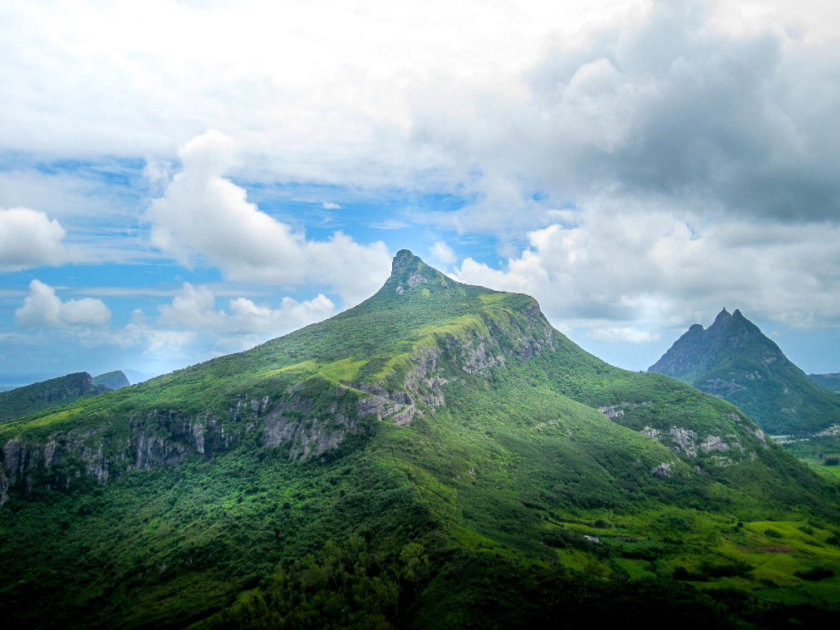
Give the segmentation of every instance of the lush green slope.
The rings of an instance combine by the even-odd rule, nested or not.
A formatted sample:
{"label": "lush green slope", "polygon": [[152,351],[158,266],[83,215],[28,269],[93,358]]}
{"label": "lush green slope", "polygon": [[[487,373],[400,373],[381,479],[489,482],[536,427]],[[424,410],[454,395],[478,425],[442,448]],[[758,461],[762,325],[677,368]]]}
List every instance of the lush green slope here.
{"label": "lush green slope", "polygon": [[809,378],[822,387],[831,391],[840,392],[840,373],[830,373],[828,374],[810,374]]}
{"label": "lush green slope", "polygon": [[93,384],[107,387],[109,389],[118,389],[129,386],[130,384],[125,374],[121,371],[117,370],[101,374],[93,377]]}
{"label": "lush green slope", "polygon": [[732,402],[745,412],[764,429],[775,434],[792,434],[797,435],[813,433],[840,422],[840,396],[818,386],[797,367],[787,359],[777,345],[765,336],[737,310],[731,315],[724,309],[706,331],[699,324],[693,326],[648,370],[669,375]]}
{"label": "lush green slope", "polygon": [[85,372],[79,372],[17,388],[4,392],[0,392],[0,423],[6,422],[39,412],[51,408],[67,404],[84,397],[94,396],[110,389],[105,383],[95,383],[91,375]]}
{"label": "lush green slope", "polygon": [[781,619],[816,624],[840,605],[840,535],[837,491],[784,453],[732,405],[663,376],[620,371],[587,354],[550,327],[531,298],[457,284],[403,250],[384,289],[357,308],[246,352],[218,359],[41,416],[0,426],[4,504],[0,513],[0,607],[14,624],[35,627],[367,627],[508,627],[645,620],[648,625],[725,626],[730,622],[769,627]]}

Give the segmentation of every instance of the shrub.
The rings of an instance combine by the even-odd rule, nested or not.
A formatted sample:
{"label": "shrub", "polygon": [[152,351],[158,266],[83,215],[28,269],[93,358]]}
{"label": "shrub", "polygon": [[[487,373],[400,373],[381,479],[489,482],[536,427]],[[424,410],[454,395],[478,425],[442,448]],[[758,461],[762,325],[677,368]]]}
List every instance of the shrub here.
{"label": "shrub", "polygon": [[817,581],[835,576],[833,570],[823,567],[815,567],[806,571],[799,571],[795,572],[795,576],[808,581]]}

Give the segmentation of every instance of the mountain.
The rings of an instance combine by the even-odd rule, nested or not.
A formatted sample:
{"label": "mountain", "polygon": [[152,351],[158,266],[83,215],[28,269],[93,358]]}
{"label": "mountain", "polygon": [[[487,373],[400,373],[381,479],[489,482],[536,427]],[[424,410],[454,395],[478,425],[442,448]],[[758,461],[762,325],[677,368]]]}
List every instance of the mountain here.
{"label": "mountain", "polygon": [[639,622],[651,626],[717,627],[828,623],[840,609],[840,501],[838,489],[791,458],[733,405],[662,375],[621,371],[590,355],[551,327],[533,298],[457,283],[402,249],[381,291],[353,309],[242,353],[229,355],[34,417],[0,425],[0,567],[0,605],[6,622],[15,627],[157,628],[304,627],[502,628]]}
{"label": "mountain", "polygon": [[840,373],[831,373],[827,374],[812,374],[808,375],[811,380],[825,389],[836,392],[840,392]]}
{"label": "mountain", "polygon": [[736,405],[765,430],[775,434],[805,435],[817,432],[840,422],[840,397],[818,386],[787,358],[775,343],[768,338],[737,309],[731,314],[723,309],[709,328],[705,329],[699,324],[693,324],[649,370],[671,376],[705,391],[721,397]]}
{"label": "mountain", "polygon": [[101,374],[93,377],[93,384],[105,386],[109,389],[118,389],[129,386],[130,383],[125,374],[121,371],[117,370]]}
{"label": "mountain", "polygon": [[4,392],[0,392],[0,423],[16,419],[47,409],[70,403],[80,398],[97,395],[110,389],[106,384],[96,383],[91,375],[85,372],[78,372],[17,388]]}

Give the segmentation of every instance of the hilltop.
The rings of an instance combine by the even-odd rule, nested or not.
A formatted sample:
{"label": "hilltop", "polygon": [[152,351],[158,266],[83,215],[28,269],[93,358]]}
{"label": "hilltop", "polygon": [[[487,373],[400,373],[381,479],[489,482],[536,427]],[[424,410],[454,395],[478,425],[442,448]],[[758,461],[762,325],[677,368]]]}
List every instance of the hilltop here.
{"label": "hilltop", "polygon": [[0,393],[0,423],[6,422],[55,407],[73,402],[81,398],[98,395],[107,391],[130,385],[123,372],[115,371],[93,377],[87,372],[74,373],[24,386]]}
{"label": "hilltop", "polygon": [[736,405],[765,430],[775,434],[808,435],[840,423],[840,395],[831,393],[816,384],[785,356],[778,346],[737,310],[731,314],[723,308],[709,328],[705,329],[699,324],[693,324],[649,370],[671,376],[705,391],[721,397]]}
{"label": "hilltop", "polygon": [[456,283],[404,249],[394,257],[391,276],[374,296],[337,316],[259,346],[0,427],[0,559],[7,579],[0,586],[0,605],[12,623],[33,627],[422,627],[427,628],[510,627],[582,622],[696,626],[765,625],[776,617],[811,624],[836,614],[840,600],[840,538],[837,489],[792,459],[735,406],[662,375],[622,371],[583,351],[549,324],[533,297]]}

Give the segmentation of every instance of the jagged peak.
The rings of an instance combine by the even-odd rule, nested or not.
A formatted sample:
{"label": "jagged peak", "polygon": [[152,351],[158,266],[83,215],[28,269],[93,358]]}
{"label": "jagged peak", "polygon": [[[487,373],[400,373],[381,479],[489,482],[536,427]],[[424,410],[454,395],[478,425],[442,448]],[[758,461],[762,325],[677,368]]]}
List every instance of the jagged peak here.
{"label": "jagged peak", "polygon": [[716,317],[713,325],[719,322],[727,321],[733,317],[727,310],[725,306],[723,308]]}
{"label": "jagged peak", "polygon": [[408,249],[402,249],[393,257],[391,274],[383,288],[392,290],[399,295],[418,287],[430,288],[435,287],[446,287],[458,284],[436,269],[430,266]]}

